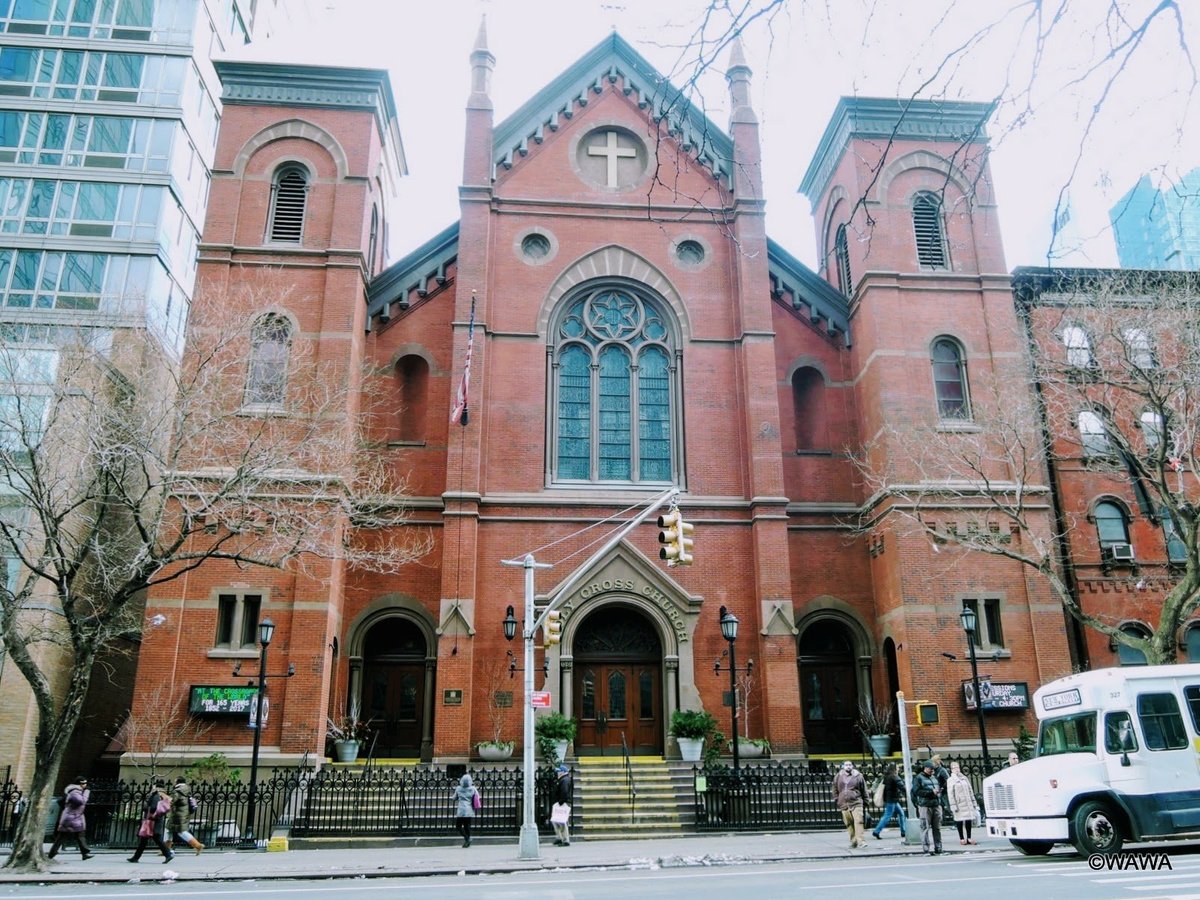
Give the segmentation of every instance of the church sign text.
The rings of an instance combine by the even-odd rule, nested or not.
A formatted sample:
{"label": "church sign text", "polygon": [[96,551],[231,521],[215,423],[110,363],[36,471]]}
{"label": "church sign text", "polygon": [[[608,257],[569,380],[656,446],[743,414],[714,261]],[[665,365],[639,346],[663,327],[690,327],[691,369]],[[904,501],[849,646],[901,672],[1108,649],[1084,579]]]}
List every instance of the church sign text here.
{"label": "church sign text", "polygon": [[639,595],[651,601],[666,615],[675,631],[680,642],[686,642],[688,638],[686,621],[678,606],[665,594],[652,585],[631,579],[613,578],[588,583],[578,590],[578,593],[562,606],[564,618],[568,618],[572,613],[578,600],[586,600],[607,593],[616,592]]}

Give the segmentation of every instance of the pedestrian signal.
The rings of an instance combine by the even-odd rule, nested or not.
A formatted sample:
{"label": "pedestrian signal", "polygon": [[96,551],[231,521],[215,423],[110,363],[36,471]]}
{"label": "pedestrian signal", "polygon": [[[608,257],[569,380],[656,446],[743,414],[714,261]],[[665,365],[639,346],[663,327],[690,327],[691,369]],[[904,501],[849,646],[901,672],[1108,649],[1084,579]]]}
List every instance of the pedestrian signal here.
{"label": "pedestrian signal", "polygon": [[938,704],[934,702],[918,702],[915,704],[916,716],[916,723],[919,726],[939,724],[939,713]]}
{"label": "pedestrian signal", "polygon": [[543,625],[544,645],[547,649],[553,645],[560,643],[561,639],[562,629],[561,612],[558,610],[551,610],[546,614],[546,618]]}

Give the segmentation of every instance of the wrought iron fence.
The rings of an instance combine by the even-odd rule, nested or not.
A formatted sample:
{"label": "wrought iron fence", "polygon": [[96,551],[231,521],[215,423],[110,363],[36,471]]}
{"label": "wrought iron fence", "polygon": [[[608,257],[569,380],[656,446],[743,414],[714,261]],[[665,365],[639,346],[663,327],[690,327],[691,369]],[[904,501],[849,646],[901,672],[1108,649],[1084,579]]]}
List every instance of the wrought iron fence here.
{"label": "wrought iron fence", "polygon": [[[137,844],[143,805],[153,783],[148,779],[143,781],[93,781],[89,783],[90,796],[85,812],[88,843],[95,847],[130,848]],[[203,843],[212,847],[236,847],[247,823],[249,785],[224,783],[217,784],[199,783],[190,786],[191,794],[197,801],[197,808],[191,817],[191,832]],[[260,783],[257,790],[257,804],[254,831],[260,845],[269,837],[274,824],[288,821],[294,794],[304,783],[306,777],[295,772],[281,773]],[[7,781],[0,789],[0,846],[10,846],[27,803],[14,782]],[[46,824],[46,836],[53,830],[54,822],[52,817]]]}
{"label": "wrought iron fence", "polygon": [[[456,803],[452,791],[463,771],[459,768],[374,768],[364,772],[326,769],[305,779],[290,832],[296,837],[350,835],[401,836],[414,835],[453,835]],[[521,825],[523,773],[517,768],[471,768],[472,779],[481,794],[482,806],[476,813],[473,830],[477,834],[514,834]],[[547,831],[555,776],[552,769],[544,768],[535,773],[535,819],[539,828]]]}
{"label": "wrought iron fence", "polygon": [[[832,781],[835,769],[818,760],[802,764],[757,764],[743,765],[738,776],[728,766],[706,769],[693,767],[695,793],[695,824],[699,830],[757,830],[769,828],[816,829],[836,829],[844,826],[832,794]],[[943,754],[943,762],[947,767],[951,760],[959,763],[962,773],[970,780],[977,798],[981,795],[983,777],[1001,768],[1001,760],[995,757],[986,773],[982,757]],[[888,760],[875,760],[858,766],[869,786],[883,772]],[[878,814],[868,798],[868,813]]]}

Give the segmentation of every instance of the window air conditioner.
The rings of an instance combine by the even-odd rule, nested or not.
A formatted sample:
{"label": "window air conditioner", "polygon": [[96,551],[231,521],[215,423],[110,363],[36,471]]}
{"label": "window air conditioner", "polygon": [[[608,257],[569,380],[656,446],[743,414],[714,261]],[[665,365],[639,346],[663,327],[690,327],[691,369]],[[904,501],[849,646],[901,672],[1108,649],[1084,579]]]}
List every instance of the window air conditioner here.
{"label": "window air conditioner", "polygon": [[1110,545],[1106,549],[1108,558],[1115,562],[1132,562],[1134,559],[1133,547],[1129,544],[1122,543]]}

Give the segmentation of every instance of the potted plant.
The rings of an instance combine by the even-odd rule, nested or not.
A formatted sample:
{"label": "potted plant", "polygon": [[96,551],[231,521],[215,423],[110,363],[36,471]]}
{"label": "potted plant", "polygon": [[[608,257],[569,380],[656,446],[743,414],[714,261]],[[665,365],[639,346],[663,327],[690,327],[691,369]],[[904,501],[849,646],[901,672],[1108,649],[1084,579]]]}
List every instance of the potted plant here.
{"label": "potted plant", "polygon": [[574,739],[577,725],[574,719],[557,712],[552,712],[539,716],[535,721],[535,733],[539,750],[546,761],[553,763],[564,760],[569,742]]}
{"label": "potted plant", "polygon": [[885,757],[890,754],[891,734],[893,715],[893,707],[876,705],[872,703],[864,702],[859,705],[858,727],[867,738],[875,755],[879,757]]}
{"label": "potted plant", "polygon": [[762,757],[768,754],[770,750],[770,742],[766,739],[739,737],[737,742],[738,746],[739,757],[745,759],[749,759]]}
{"label": "potted plant", "polygon": [[483,686],[486,692],[485,697],[492,736],[490,740],[481,741],[476,744],[477,753],[484,761],[501,761],[511,758],[516,742],[503,740],[504,727],[512,707],[512,692],[503,690],[507,668],[502,659],[497,659],[487,671]]}
{"label": "potted plant", "polygon": [[705,739],[716,730],[717,724],[715,718],[709,713],[703,710],[677,710],[672,713],[669,732],[678,742],[683,761],[698,762],[702,756]]}
{"label": "potted plant", "polygon": [[331,719],[327,720],[327,731],[334,743],[337,762],[354,762],[357,758],[361,744],[366,741],[370,734],[369,724],[359,718],[355,712],[336,721]]}

